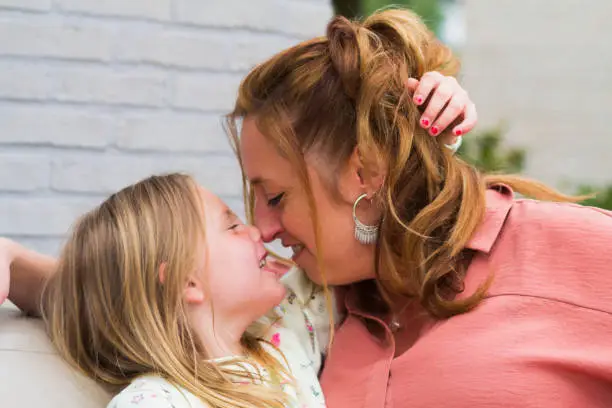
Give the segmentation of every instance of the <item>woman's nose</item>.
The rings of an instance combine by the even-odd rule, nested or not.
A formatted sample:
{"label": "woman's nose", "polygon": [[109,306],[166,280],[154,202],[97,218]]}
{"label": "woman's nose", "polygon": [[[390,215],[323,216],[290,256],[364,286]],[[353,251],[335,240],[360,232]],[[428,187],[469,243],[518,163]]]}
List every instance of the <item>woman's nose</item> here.
{"label": "woman's nose", "polygon": [[276,239],[276,238],[283,230],[282,224],[278,212],[265,205],[259,204],[259,206],[256,201],[254,211],[254,224],[260,231],[261,238],[264,242],[268,243]]}

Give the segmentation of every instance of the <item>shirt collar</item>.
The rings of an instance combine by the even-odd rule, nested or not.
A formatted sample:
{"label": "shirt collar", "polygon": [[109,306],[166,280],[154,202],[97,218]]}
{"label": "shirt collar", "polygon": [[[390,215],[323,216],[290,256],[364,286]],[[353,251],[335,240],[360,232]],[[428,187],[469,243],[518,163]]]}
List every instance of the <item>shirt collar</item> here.
{"label": "shirt collar", "polygon": [[490,252],[500,234],[513,203],[513,191],[509,186],[502,184],[498,184],[488,188],[486,192],[486,208],[483,220],[468,242],[466,248],[486,253]]}
{"label": "shirt collar", "polygon": [[[466,248],[485,253],[489,253],[500,235],[503,226],[513,204],[514,192],[510,187],[504,184],[498,184],[488,187],[485,193],[485,214],[482,221],[466,245]],[[358,311],[355,304],[355,290],[349,285],[336,288],[336,292],[338,304],[344,306],[344,309],[354,313]]]}

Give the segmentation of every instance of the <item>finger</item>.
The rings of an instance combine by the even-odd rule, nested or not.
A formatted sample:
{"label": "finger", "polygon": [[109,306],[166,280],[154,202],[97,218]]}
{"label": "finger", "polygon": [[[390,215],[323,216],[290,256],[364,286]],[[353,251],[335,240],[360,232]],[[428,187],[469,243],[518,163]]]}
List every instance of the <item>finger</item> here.
{"label": "finger", "polygon": [[474,103],[469,102],[466,107],[464,111],[464,120],[459,124],[453,128],[453,133],[456,137],[467,133],[471,131],[475,126],[477,122],[477,112]]}
{"label": "finger", "polygon": [[[451,82],[443,82],[435,91],[424,112],[421,118],[421,126],[424,128],[429,128],[433,122],[441,112],[446,105],[452,98],[455,87]],[[439,134],[440,130],[436,127],[432,127],[430,130],[430,134],[435,135]]]}
{"label": "finger", "polygon": [[415,104],[420,105],[427,99],[432,91],[433,90],[438,87],[440,83],[444,80],[444,76],[437,72],[428,72],[422,76],[420,81],[416,90],[413,97]]}
{"label": "finger", "polygon": [[420,81],[414,78],[409,78],[406,84],[406,86],[407,90],[411,93],[414,93],[416,90],[418,86]]}
{"label": "finger", "polygon": [[434,135],[441,133],[458,118],[463,115],[465,109],[468,104],[469,100],[465,93],[460,93],[453,95],[448,103],[441,113],[431,126],[430,130]]}

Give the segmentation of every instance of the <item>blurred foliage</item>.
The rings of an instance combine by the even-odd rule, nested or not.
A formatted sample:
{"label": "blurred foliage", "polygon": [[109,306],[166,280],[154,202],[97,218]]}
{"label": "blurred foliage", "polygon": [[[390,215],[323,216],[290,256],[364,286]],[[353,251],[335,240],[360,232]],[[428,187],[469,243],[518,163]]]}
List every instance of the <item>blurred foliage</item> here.
{"label": "blurred foliage", "polygon": [[[492,173],[521,173],[524,169],[526,158],[526,150],[519,148],[508,148],[503,146],[503,137],[504,129],[502,125],[497,127],[485,130],[479,133],[471,134],[465,137],[462,145],[458,152],[461,157],[472,164],[483,172]],[[582,204],[605,209],[612,210],[612,185],[601,188],[589,185],[579,185],[575,194],[578,195],[590,195],[594,197],[584,201]]]}
{"label": "blurred foliage", "polygon": [[582,195],[594,195],[594,197],[590,199],[584,201],[582,204],[589,206],[597,207],[609,210],[612,210],[612,185],[602,188],[597,188],[593,186],[587,185],[581,185],[578,189],[577,194]]}
{"label": "blurred foliage", "polygon": [[462,158],[471,163],[483,172],[490,173],[519,173],[524,169],[526,153],[524,149],[516,148],[502,148],[503,137],[502,139],[503,127],[499,127],[488,129],[479,134],[466,136],[458,153]]}
{"label": "blurred foliage", "polygon": [[433,32],[437,33],[443,19],[442,9],[439,1],[435,0],[398,0],[393,2],[382,0],[362,0],[364,15],[368,15],[381,8],[395,5],[411,9],[413,11],[418,14]]}
{"label": "blurred foliage", "polygon": [[337,15],[341,15],[346,17],[352,19],[360,17],[364,15],[362,11],[364,6],[362,6],[363,0],[333,0],[334,11]]}
{"label": "blurred foliage", "polygon": [[380,0],[334,0],[333,2],[336,13],[349,18],[356,18],[366,16],[381,8],[393,6],[398,6],[411,9],[421,17],[431,30],[437,33],[443,19],[443,15],[442,11],[441,2],[446,0],[398,0],[394,1]]}

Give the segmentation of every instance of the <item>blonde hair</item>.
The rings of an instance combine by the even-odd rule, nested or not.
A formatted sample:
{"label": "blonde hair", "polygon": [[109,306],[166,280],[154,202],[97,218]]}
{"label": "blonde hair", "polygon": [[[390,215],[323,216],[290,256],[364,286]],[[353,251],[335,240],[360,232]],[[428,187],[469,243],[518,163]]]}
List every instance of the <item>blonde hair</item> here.
{"label": "blonde hair", "polygon": [[[188,176],[177,174],[149,177],[114,194],[95,209],[79,219],[62,252],[57,273],[49,281],[44,292],[42,308],[50,337],[62,357],[86,374],[116,391],[141,375],[158,375],[194,394],[210,407],[284,407],[284,397],[278,383],[284,372],[278,361],[264,350],[259,339],[249,334],[243,334],[242,343],[247,354],[274,374],[271,379],[265,375],[252,374],[258,369],[248,359],[236,359],[223,364],[207,361],[206,351],[188,324],[186,310],[182,295],[188,274],[196,269],[197,243],[204,239],[204,220],[196,183]],[[243,371],[235,368],[235,362],[255,369]],[[236,377],[243,378],[247,384],[236,384]],[[163,284],[159,274],[162,263],[164,267]]]}
{"label": "blonde hair", "polygon": [[[362,307],[377,312],[388,312],[391,295],[418,300],[432,317],[443,318],[466,312],[475,307],[485,295],[489,281],[465,299],[459,300],[454,296],[461,291],[470,253],[464,249],[485,214],[485,189],[495,183],[506,183],[519,193],[542,199],[571,200],[540,183],[513,176],[486,177],[446,149],[439,138],[432,138],[418,124],[420,112],[405,88],[408,77],[420,78],[425,72],[436,70],[448,75],[455,75],[460,64],[448,48],[438,41],[414,13],[397,9],[377,12],[360,23],[337,17],[328,24],[326,36],[303,42],[274,56],[254,69],[242,82],[234,111],[227,118],[227,128],[234,145],[238,143],[237,121],[247,115],[255,119],[259,130],[277,146],[280,154],[292,162],[308,195],[318,249],[318,219],[305,162],[306,155],[317,155],[317,162],[329,163],[327,168],[318,168],[331,192],[337,194],[336,175],[357,149],[366,166],[382,168],[386,176],[378,196],[383,215],[376,250],[376,282],[356,283]],[[252,212],[253,196],[245,180],[247,207]]]}

